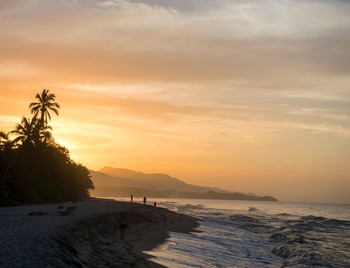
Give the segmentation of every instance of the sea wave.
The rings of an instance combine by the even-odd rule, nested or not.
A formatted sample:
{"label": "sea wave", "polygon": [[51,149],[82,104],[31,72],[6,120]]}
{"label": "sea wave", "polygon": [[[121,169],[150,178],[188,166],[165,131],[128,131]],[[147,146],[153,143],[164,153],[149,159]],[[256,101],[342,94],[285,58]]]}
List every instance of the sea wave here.
{"label": "sea wave", "polygon": [[[337,267],[341,268],[350,267],[350,223],[347,208],[349,206],[312,204],[312,210],[310,210],[310,204],[243,202],[203,200],[204,207],[196,206],[199,201],[195,201],[192,205],[188,204],[183,200],[178,200],[180,211],[200,218],[200,232],[190,237],[186,236],[172,235],[170,241],[175,243],[159,255],[167,264],[172,263],[172,267],[194,267],[190,264],[197,263],[196,267],[261,267],[265,268],[280,267]],[[179,263],[178,259],[184,259],[184,255],[192,261]],[[310,211],[315,214],[310,216]]]}
{"label": "sea wave", "polygon": [[177,211],[181,211],[180,210],[185,212],[189,210],[202,210],[207,209],[204,206],[199,204],[199,205],[186,204],[186,205],[177,206]]}
{"label": "sea wave", "polygon": [[[323,267],[350,267],[350,222],[346,221],[310,215],[306,216],[298,217],[285,213],[278,215],[256,214],[232,214],[229,218],[234,227],[243,229],[256,234],[265,235],[272,244],[271,252],[285,260],[283,267],[310,267],[314,266]],[[343,240],[346,236],[348,239]]]}
{"label": "sea wave", "polygon": [[[317,216],[310,215],[301,217],[297,220],[294,221],[290,220],[285,222],[285,225],[277,229],[270,235],[269,239],[274,245],[271,252],[285,259],[285,267],[315,266],[322,267],[350,267],[349,254],[349,247],[344,251],[346,245],[338,245],[343,235],[349,237],[349,226],[350,222],[325,218]],[[342,230],[347,230],[347,233],[342,233]],[[346,242],[348,247],[350,246],[350,242]]]}

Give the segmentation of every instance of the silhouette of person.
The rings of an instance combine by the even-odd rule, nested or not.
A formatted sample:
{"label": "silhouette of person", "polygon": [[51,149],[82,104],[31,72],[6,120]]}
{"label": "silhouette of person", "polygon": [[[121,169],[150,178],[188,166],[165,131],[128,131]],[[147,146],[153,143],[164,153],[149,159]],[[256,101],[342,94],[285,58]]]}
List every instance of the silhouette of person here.
{"label": "silhouette of person", "polygon": [[133,194],[131,194],[131,204],[133,201]]}
{"label": "silhouette of person", "polygon": [[156,207],[157,203],[155,201],[154,203],[154,207]]}
{"label": "silhouette of person", "polygon": [[143,202],[145,206],[147,200],[146,195],[143,199]]}
{"label": "silhouette of person", "polygon": [[120,236],[121,240],[124,240],[126,229],[128,226],[127,216],[125,212],[123,212],[119,220]]}

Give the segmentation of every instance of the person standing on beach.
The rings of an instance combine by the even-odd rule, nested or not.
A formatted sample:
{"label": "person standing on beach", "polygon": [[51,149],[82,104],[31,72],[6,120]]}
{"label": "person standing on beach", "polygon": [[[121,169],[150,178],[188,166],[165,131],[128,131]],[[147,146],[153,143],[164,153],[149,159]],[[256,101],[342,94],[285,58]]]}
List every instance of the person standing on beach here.
{"label": "person standing on beach", "polygon": [[124,240],[126,229],[128,226],[128,224],[126,212],[123,212],[119,220],[120,236],[121,240]]}
{"label": "person standing on beach", "polygon": [[143,199],[143,202],[145,206],[147,200],[146,195]]}
{"label": "person standing on beach", "polygon": [[133,194],[131,194],[131,204],[133,201]]}

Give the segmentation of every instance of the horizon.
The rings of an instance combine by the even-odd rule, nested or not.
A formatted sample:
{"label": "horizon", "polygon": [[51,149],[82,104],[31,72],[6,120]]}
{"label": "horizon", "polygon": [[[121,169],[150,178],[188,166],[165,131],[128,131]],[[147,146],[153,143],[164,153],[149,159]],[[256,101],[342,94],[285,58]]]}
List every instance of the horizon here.
{"label": "horizon", "polygon": [[47,88],[55,94],[61,107],[59,117],[53,116],[51,124],[56,142],[68,148],[72,158],[93,170],[104,166],[121,167],[146,173],[160,173],[169,174],[189,184],[227,189],[231,191],[273,196],[282,201],[350,204],[350,172],[350,97],[349,82],[350,58],[348,30],[350,26],[350,2],[337,0],[299,1],[219,1],[199,0],[163,1],[121,0],[97,1],[26,1],[1,1],[0,16],[2,20],[0,41],[0,131],[11,132],[22,116],[29,117],[28,104],[34,100],[36,94]]}
{"label": "horizon", "polygon": [[[187,184],[191,183],[188,183],[180,178],[172,176],[172,174],[155,172],[154,173],[150,173],[144,172],[140,170],[134,170],[127,168],[115,167],[107,166],[103,166],[102,168],[94,170],[90,169],[89,168],[90,171],[102,173],[107,175],[113,178],[124,178],[122,177],[116,177],[111,174],[102,171],[103,169],[108,168],[123,170],[139,173],[143,174],[144,175],[162,175],[169,176]],[[333,202],[324,202],[310,201],[306,202],[301,200],[282,200],[278,199],[278,202],[289,203],[297,203],[308,204],[306,203],[315,204],[323,204],[328,205],[326,204],[332,205],[330,204],[345,205],[349,205],[350,203]],[[223,190],[222,188],[213,186],[207,186],[196,184],[191,184],[192,185],[196,186],[205,187],[216,189]],[[235,192],[237,193],[257,195],[255,193],[251,192],[241,192],[230,190],[225,190],[234,193]],[[233,199],[227,201],[235,201],[252,202],[256,202],[258,201],[246,200],[238,200]],[[103,197],[99,195],[100,196],[96,196],[96,198],[103,198]],[[276,196],[268,195],[265,196],[271,196],[276,198]],[[270,201],[260,201],[263,202],[272,202]],[[123,198],[129,199],[129,197],[125,197]],[[166,198],[158,198],[161,199],[168,199]],[[220,199],[213,199],[216,200],[222,200]],[[172,196],[168,198],[172,199]],[[180,199],[178,198],[173,198],[176,199]],[[117,197],[113,197],[111,198],[115,198]],[[134,179],[129,179],[132,180]]]}

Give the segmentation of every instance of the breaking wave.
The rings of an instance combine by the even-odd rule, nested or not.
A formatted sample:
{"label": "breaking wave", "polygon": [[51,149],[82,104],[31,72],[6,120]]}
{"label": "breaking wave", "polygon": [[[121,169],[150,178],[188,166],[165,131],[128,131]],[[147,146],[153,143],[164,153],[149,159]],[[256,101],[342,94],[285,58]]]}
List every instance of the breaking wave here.
{"label": "breaking wave", "polygon": [[[212,209],[214,201],[210,201],[210,207],[187,204],[178,207],[180,212],[187,213],[201,218],[200,233],[188,238],[179,238],[175,236],[172,241],[174,245],[184,245],[189,242],[191,246],[201,245],[200,249],[194,250],[188,258],[195,259],[202,264],[197,267],[313,267],[346,268],[350,267],[350,221],[343,219],[348,217],[346,207],[339,206],[339,219],[331,218],[330,209],[321,205],[317,209],[318,215],[308,215],[311,204],[299,205],[297,210],[289,203],[287,207],[276,203],[273,210],[267,204],[265,210],[262,204],[257,207],[247,205],[238,209],[230,209],[219,207],[223,204],[218,202],[218,207]],[[182,251],[181,247],[173,246],[180,256],[186,256],[187,252]],[[172,267],[178,267],[178,263]],[[185,265],[180,267],[192,267]]]}

